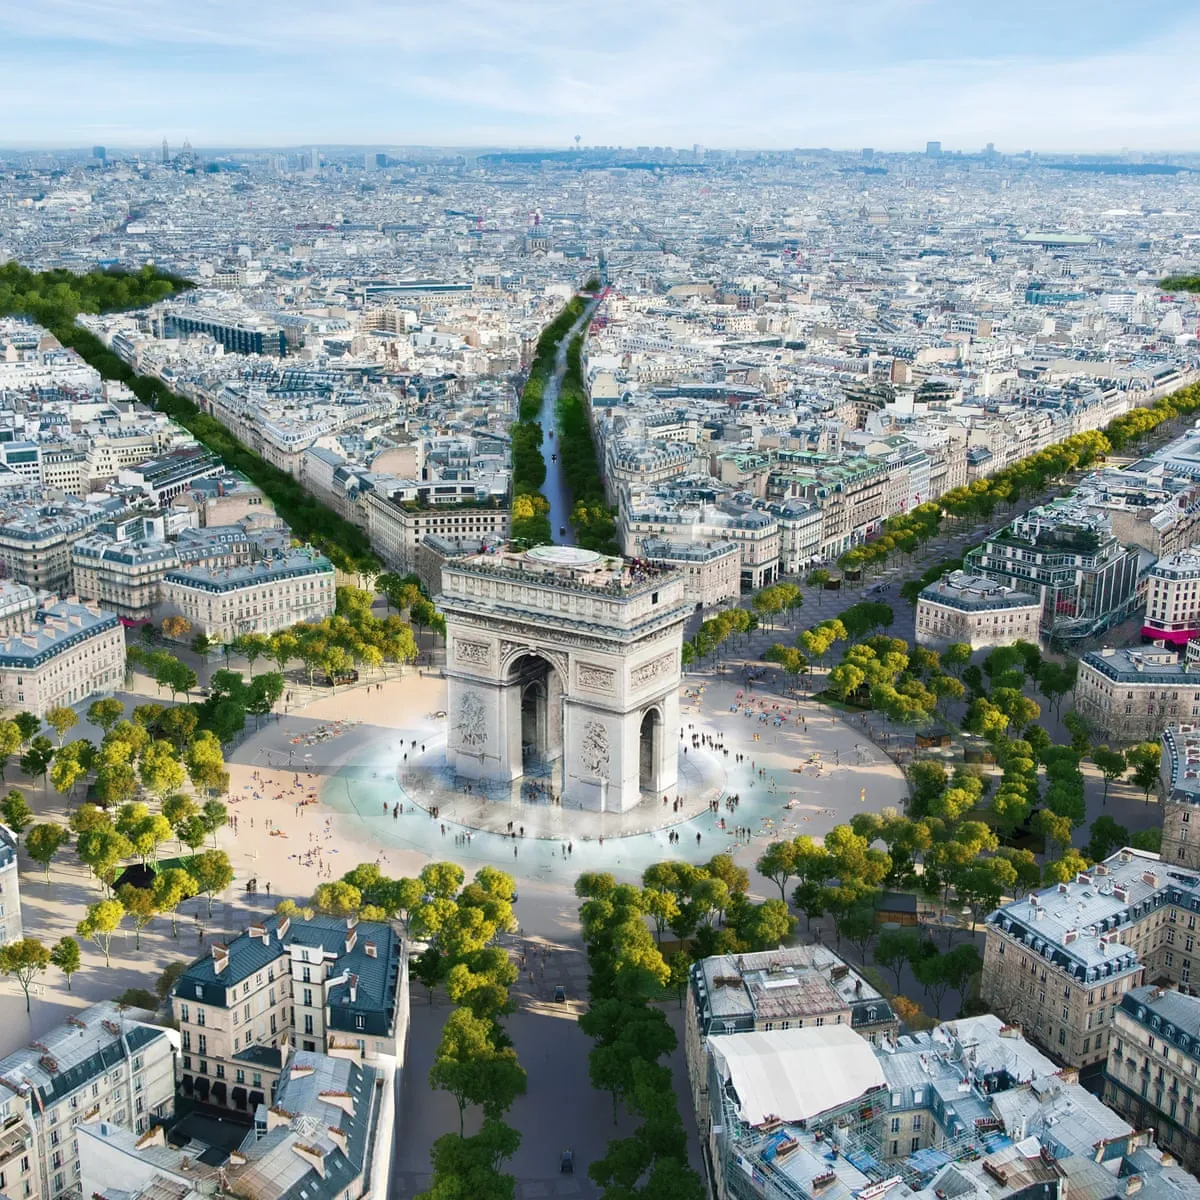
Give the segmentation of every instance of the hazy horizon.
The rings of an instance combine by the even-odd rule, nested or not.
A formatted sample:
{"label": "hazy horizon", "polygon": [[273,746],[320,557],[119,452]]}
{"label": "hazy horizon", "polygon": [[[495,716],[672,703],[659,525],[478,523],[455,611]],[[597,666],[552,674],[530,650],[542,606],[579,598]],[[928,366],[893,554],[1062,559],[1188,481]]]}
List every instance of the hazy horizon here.
{"label": "hazy horizon", "polygon": [[39,5],[0,8],[0,103],[10,115],[8,138],[13,149],[72,149],[97,143],[136,148],[168,143],[248,149],[310,145],[567,148],[578,133],[585,145],[708,146],[721,149],[874,148],[883,151],[916,150],[933,138],[949,150],[977,151],[990,141],[1005,153],[1200,152],[1200,84],[1191,65],[1200,52],[1200,15],[1159,0],[1132,6],[1123,0],[1017,0],[984,8],[950,0],[858,0],[837,6],[815,0],[765,0],[740,10],[708,0],[613,0],[599,11],[558,0],[348,0],[336,8],[306,0],[188,0],[43,0]]}

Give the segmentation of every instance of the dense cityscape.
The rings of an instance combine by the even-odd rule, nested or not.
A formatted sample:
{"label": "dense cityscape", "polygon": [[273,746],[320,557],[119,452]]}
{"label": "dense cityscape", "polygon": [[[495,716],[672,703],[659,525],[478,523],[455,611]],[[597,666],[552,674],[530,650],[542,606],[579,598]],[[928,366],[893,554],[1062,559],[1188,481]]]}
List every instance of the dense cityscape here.
{"label": "dense cityscape", "polygon": [[581,145],[559,150],[371,147],[0,149],[0,766],[0,967],[7,1032],[0,1041],[0,1194],[13,1200],[350,1200],[390,1196],[442,1200],[861,1200],[977,1197],[1200,1200],[1200,1001],[1193,980],[1200,873],[1200,604],[1200,156],[924,150],[749,150]]}

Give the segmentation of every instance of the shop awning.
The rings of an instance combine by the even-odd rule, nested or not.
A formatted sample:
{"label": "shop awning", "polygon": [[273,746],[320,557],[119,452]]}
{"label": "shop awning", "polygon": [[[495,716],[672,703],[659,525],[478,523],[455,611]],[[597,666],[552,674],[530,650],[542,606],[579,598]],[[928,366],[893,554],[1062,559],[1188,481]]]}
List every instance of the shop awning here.
{"label": "shop awning", "polygon": [[187,1095],[191,1095],[194,1090],[194,1078],[189,1074],[183,1074],[181,1077],[181,1090]]}
{"label": "shop awning", "polygon": [[245,1109],[247,1101],[247,1088],[240,1086],[234,1086],[231,1094],[234,1105],[240,1109]]}
{"label": "shop awning", "polygon": [[226,1083],[221,1080],[216,1080],[212,1086],[212,1094],[214,1101],[223,1104],[225,1103],[227,1091]]}
{"label": "shop awning", "polygon": [[258,1105],[264,1103],[264,1094],[260,1091],[255,1090],[250,1092],[248,1099],[248,1104],[251,1109],[256,1109]]}
{"label": "shop awning", "polygon": [[207,1078],[201,1077],[197,1077],[195,1084],[195,1090],[197,1095],[204,1101],[208,1098],[210,1087],[210,1082]]}

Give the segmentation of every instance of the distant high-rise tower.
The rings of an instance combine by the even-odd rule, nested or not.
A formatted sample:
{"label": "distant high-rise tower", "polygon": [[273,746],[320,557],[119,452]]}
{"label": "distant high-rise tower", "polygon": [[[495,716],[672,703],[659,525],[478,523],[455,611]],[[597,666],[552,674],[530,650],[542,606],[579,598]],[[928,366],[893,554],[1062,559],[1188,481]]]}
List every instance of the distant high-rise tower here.
{"label": "distant high-rise tower", "polygon": [[942,153],[941,141],[927,141],[925,154],[929,157],[940,157]]}
{"label": "distant high-rise tower", "polygon": [[310,170],[315,173],[320,170],[320,156],[317,148],[313,147],[310,151]]}
{"label": "distant high-rise tower", "polygon": [[169,160],[169,156],[168,143],[166,137],[164,137],[162,142],[161,153],[161,163],[166,164]]}
{"label": "distant high-rise tower", "polygon": [[97,160],[101,161],[102,163],[106,161],[106,147],[97,145],[92,148],[92,157]]}

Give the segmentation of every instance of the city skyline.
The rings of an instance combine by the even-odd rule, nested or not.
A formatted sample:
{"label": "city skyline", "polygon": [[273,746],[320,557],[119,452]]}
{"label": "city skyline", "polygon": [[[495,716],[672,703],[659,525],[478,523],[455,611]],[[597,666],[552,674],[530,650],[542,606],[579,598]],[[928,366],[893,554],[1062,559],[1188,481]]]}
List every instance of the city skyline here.
{"label": "city skyline", "polygon": [[305,2],[285,7],[273,0],[235,10],[226,0],[202,0],[197,4],[49,0],[44,5],[0,10],[0,103],[21,117],[4,139],[13,146],[152,145],[161,140],[252,148],[296,144],[555,146],[606,144],[778,148],[809,146],[911,150],[938,139],[946,149],[977,150],[990,141],[1003,151],[1200,150],[1191,110],[1200,86],[1184,67],[1200,48],[1200,20],[1157,0],[1140,6],[1061,0],[1050,9],[1028,0],[967,14],[947,0],[864,0],[848,9],[773,0],[733,14],[709,0],[683,7],[674,0],[621,1],[583,17],[566,3],[513,4],[510,0],[393,3],[360,0],[334,11]]}

